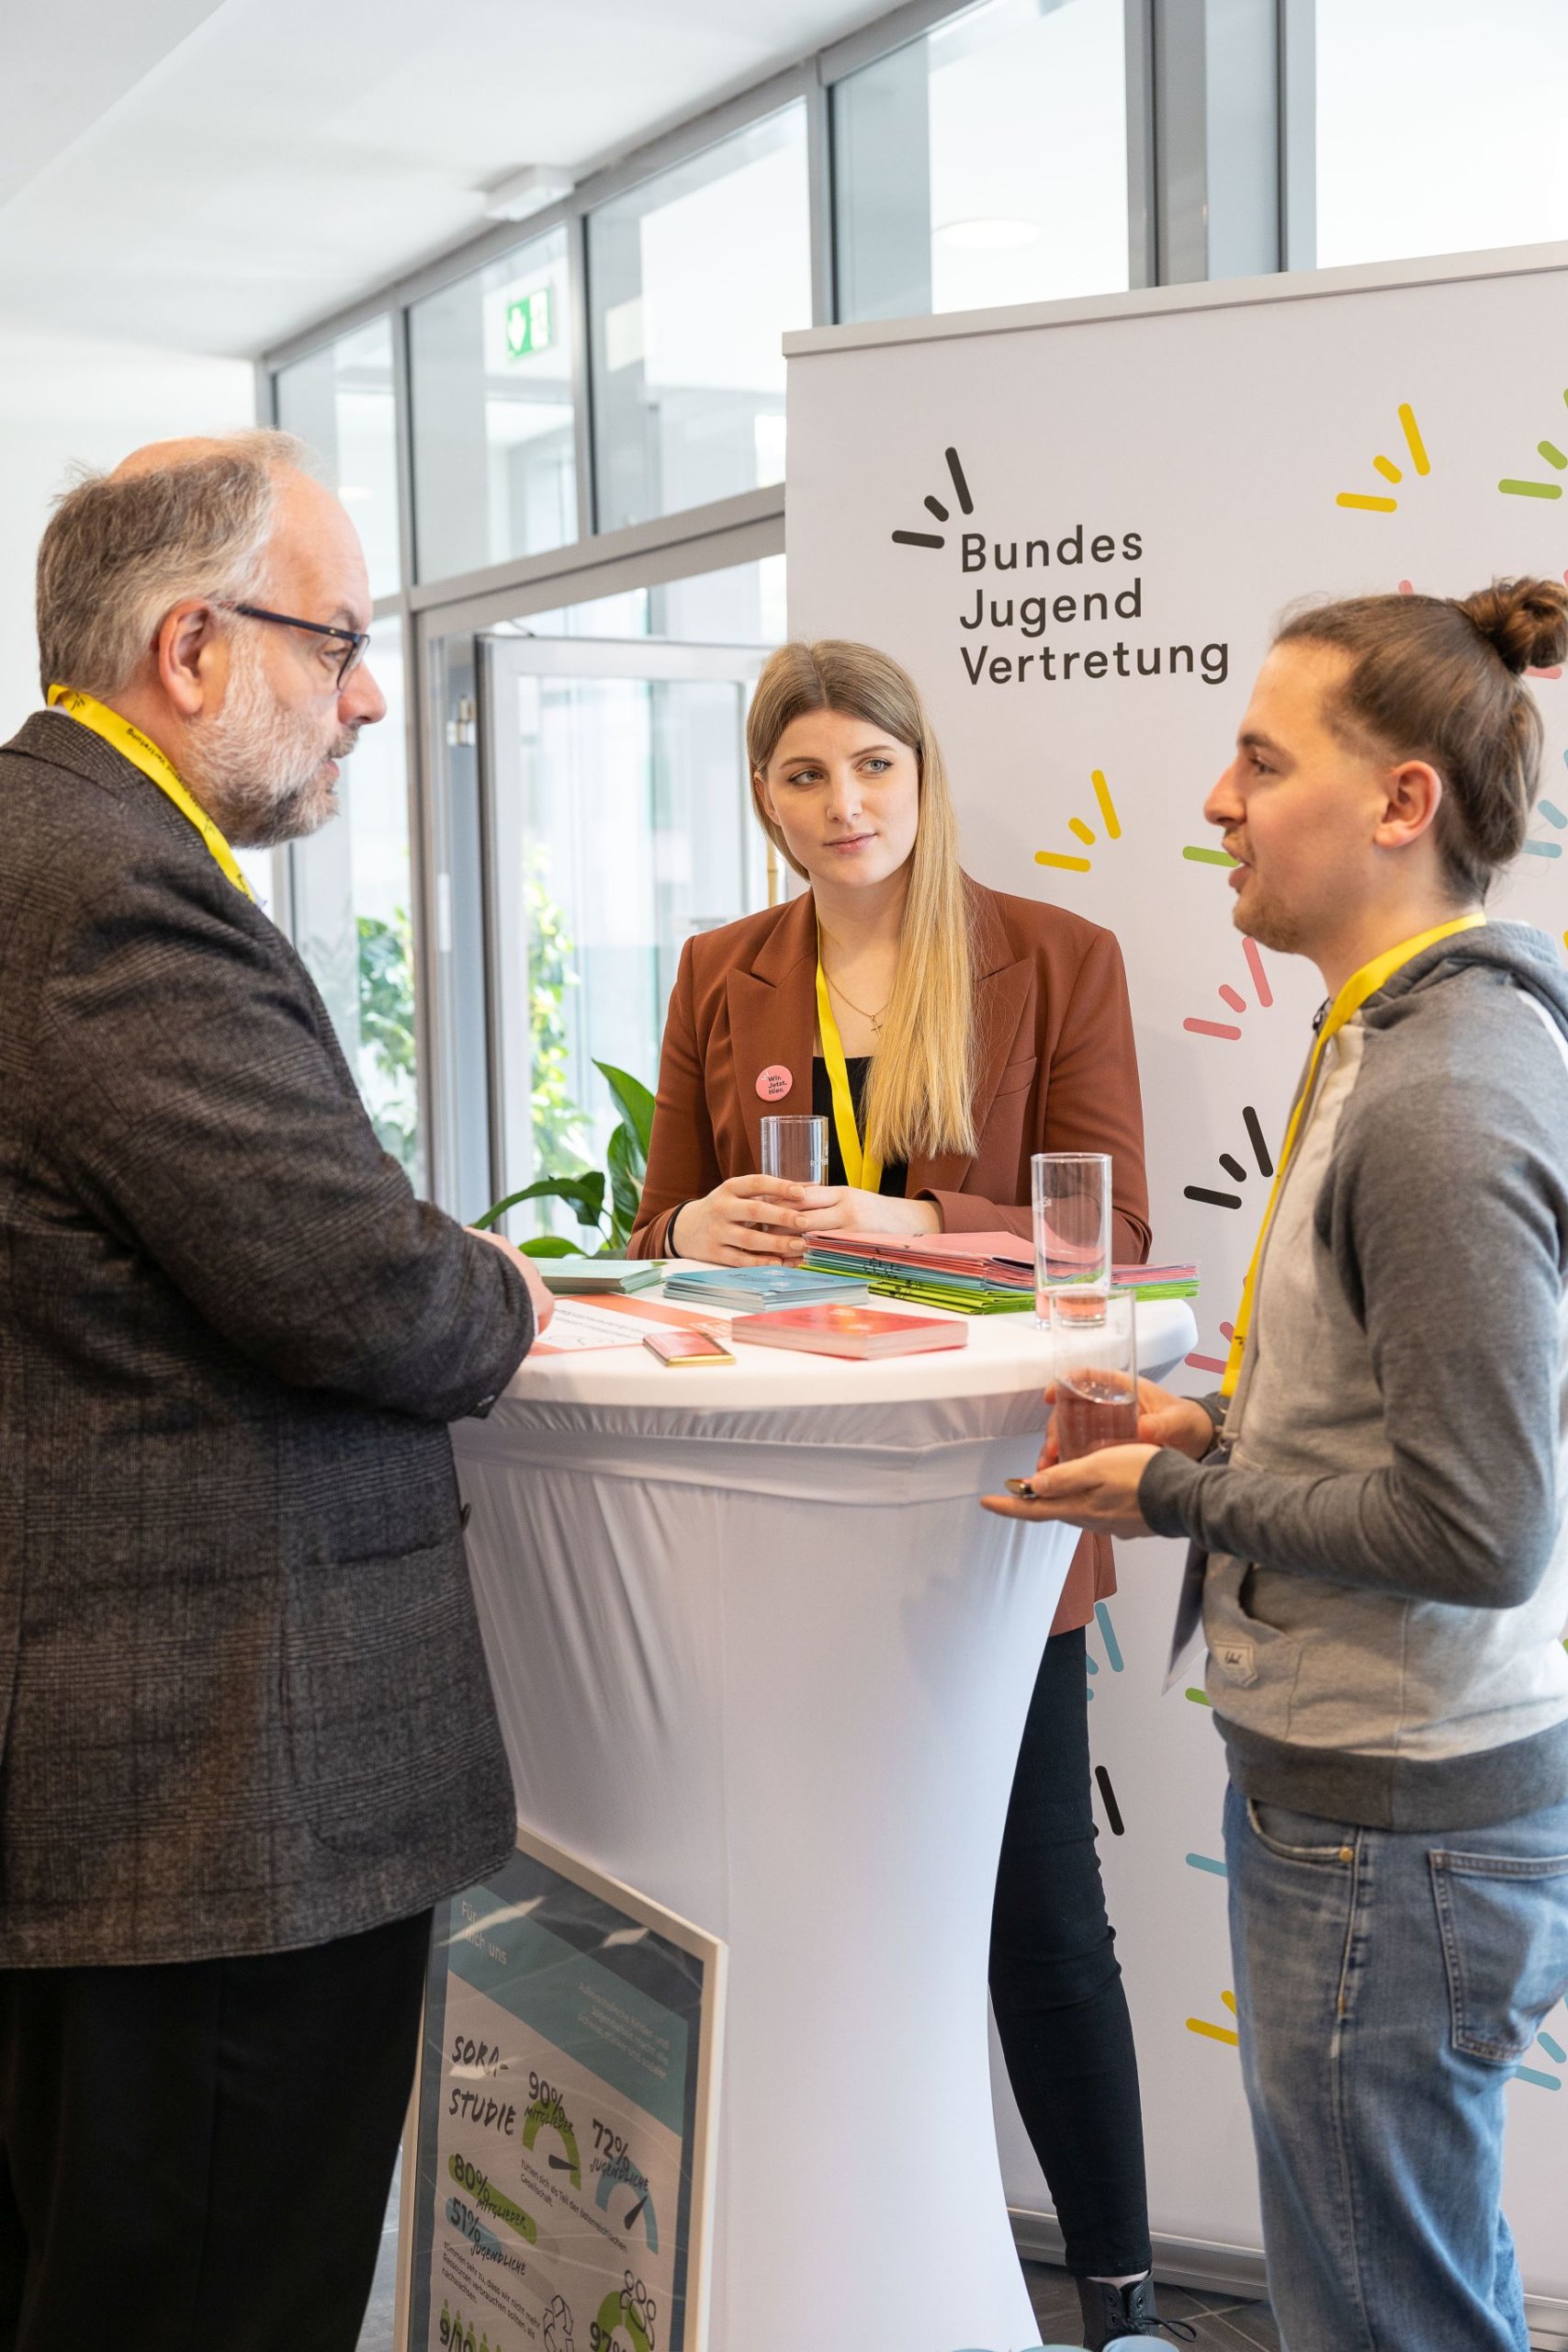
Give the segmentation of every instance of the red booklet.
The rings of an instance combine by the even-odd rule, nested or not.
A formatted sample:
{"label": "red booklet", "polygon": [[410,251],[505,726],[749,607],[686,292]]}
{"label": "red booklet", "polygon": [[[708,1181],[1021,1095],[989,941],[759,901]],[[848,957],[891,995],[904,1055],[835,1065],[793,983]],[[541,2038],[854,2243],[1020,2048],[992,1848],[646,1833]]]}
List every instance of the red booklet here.
{"label": "red booklet", "polygon": [[912,1317],[854,1305],[829,1303],[735,1317],[728,1328],[733,1340],[746,1343],[775,1346],[858,1359],[879,1358],[907,1353],[966,1346],[968,1328],[960,1320],[944,1317]]}

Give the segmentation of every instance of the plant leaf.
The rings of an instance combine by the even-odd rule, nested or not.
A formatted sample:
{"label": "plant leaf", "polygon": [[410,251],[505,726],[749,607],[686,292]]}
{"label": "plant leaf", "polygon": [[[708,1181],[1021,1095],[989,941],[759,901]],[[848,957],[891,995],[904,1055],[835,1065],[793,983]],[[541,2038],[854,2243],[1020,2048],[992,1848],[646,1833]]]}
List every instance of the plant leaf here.
{"label": "plant leaf", "polygon": [[638,1176],[645,1170],[655,1110],[655,1097],[639,1080],[615,1066],[601,1060],[594,1063],[605,1081],[623,1120],[630,1130],[637,1147],[636,1170]]}
{"label": "plant leaf", "polygon": [[536,1237],[518,1246],[522,1253],[534,1258],[560,1258],[572,1255],[588,1255],[576,1244],[561,1236],[545,1235]]}
{"label": "plant leaf", "polygon": [[604,1204],[605,1182],[604,1172],[594,1170],[579,1176],[544,1178],[496,1202],[483,1215],[472,1221],[478,1230],[491,1229],[501,1216],[513,1206],[534,1198],[558,1197],[572,1206],[580,1226],[601,1226]]}
{"label": "plant leaf", "polygon": [[612,1132],[605,1155],[612,1186],[615,1226],[628,1237],[640,1205],[641,1155],[635,1136],[624,1121]]}

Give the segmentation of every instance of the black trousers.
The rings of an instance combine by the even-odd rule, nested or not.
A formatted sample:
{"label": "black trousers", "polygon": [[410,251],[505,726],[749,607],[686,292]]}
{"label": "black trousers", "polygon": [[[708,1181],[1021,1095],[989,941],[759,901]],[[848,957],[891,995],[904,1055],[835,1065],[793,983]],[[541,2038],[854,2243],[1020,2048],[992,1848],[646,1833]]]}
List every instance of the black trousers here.
{"label": "black trousers", "polygon": [[412,2080],[431,1917],[430,1913],[299,1952],[184,1964],[0,1971],[0,2352],[355,2352],[374,2273],[395,2157]]}
{"label": "black trousers", "polygon": [[1132,2029],[1100,1879],[1090,1791],[1085,1635],[1082,1630],[1050,1638],[1040,1666],[1017,1765],[1003,1839],[993,1914],[989,1973],[993,2007],[1013,2094],[1049,2187],[1066,2243],[1066,2265],[1074,2274],[1115,2277],[1145,2270],[1151,2262],[1138,2075]]}

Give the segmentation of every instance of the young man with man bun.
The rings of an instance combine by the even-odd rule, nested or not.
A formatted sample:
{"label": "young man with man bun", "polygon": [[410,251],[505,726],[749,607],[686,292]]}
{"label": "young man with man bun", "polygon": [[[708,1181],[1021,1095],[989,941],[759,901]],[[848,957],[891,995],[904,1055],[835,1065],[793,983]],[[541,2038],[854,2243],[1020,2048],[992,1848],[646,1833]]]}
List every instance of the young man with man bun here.
{"label": "young man with man bun", "polygon": [[1523,674],[1568,652],[1568,596],[1556,582],[1517,580],[1461,599],[1374,595],[1299,613],[1280,632],[1207,814],[1233,858],[1237,927],[1268,946],[1314,960],[1326,989],[1220,1396],[1196,1402],[1142,1385],[1139,1442],[1060,1465],[1048,1442],[1031,1501],[987,1503],[1118,1536],[1185,1533],[1209,1647],[1208,1691],[1230,1761],[1226,1849],[1241,2052],[1258,2150],[1270,2294],[1289,2352],[1528,2352],[1522,2290],[1501,2199],[1506,2083],[1568,1985],[1568,973],[1543,933],[1484,917],[1488,889],[1522,844],[1538,786],[1542,725]]}

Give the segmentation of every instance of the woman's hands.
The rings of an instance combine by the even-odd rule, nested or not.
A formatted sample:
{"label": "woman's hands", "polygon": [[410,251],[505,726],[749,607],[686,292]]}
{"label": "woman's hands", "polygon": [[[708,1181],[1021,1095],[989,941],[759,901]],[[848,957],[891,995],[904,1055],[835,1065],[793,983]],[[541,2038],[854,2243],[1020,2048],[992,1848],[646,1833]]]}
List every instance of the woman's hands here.
{"label": "woman's hands", "polygon": [[725,1181],[705,1196],[682,1205],[666,1236],[671,1253],[723,1265],[748,1265],[798,1262],[805,1246],[796,1226],[796,1212],[815,1189],[761,1175],[747,1175]]}
{"label": "woman's hands", "polygon": [[[1032,1498],[995,1495],[981,1498],[983,1507],[1000,1516],[1066,1522],[1093,1532],[1129,1538],[1149,1533],[1136,1500],[1140,1480],[1150,1458],[1164,1446],[1180,1451],[1197,1461],[1214,1445],[1215,1430],[1210,1416],[1201,1405],[1140,1379],[1137,1442],[1107,1448],[1064,1464],[1058,1457],[1055,1419],[1048,1426],[1033,1477]],[[1046,1402],[1055,1404],[1055,1387],[1046,1391]]]}
{"label": "woman's hands", "polygon": [[761,1175],[728,1179],[703,1199],[683,1205],[668,1237],[673,1253],[723,1264],[797,1263],[812,1233],[883,1233],[907,1238],[941,1231],[940,1213],[933,1203],[884,1196],[847,1186],[807,1186]]}
{"label": "woman's hands", "polygon": [[905,1238],[941,1231],[941,1214],[933,1203],[883,1195],[847,1186],[813,1186],[801,1188],[802,1205],[792,1220],[802,1234],[825,1233],[887,1234]]}

